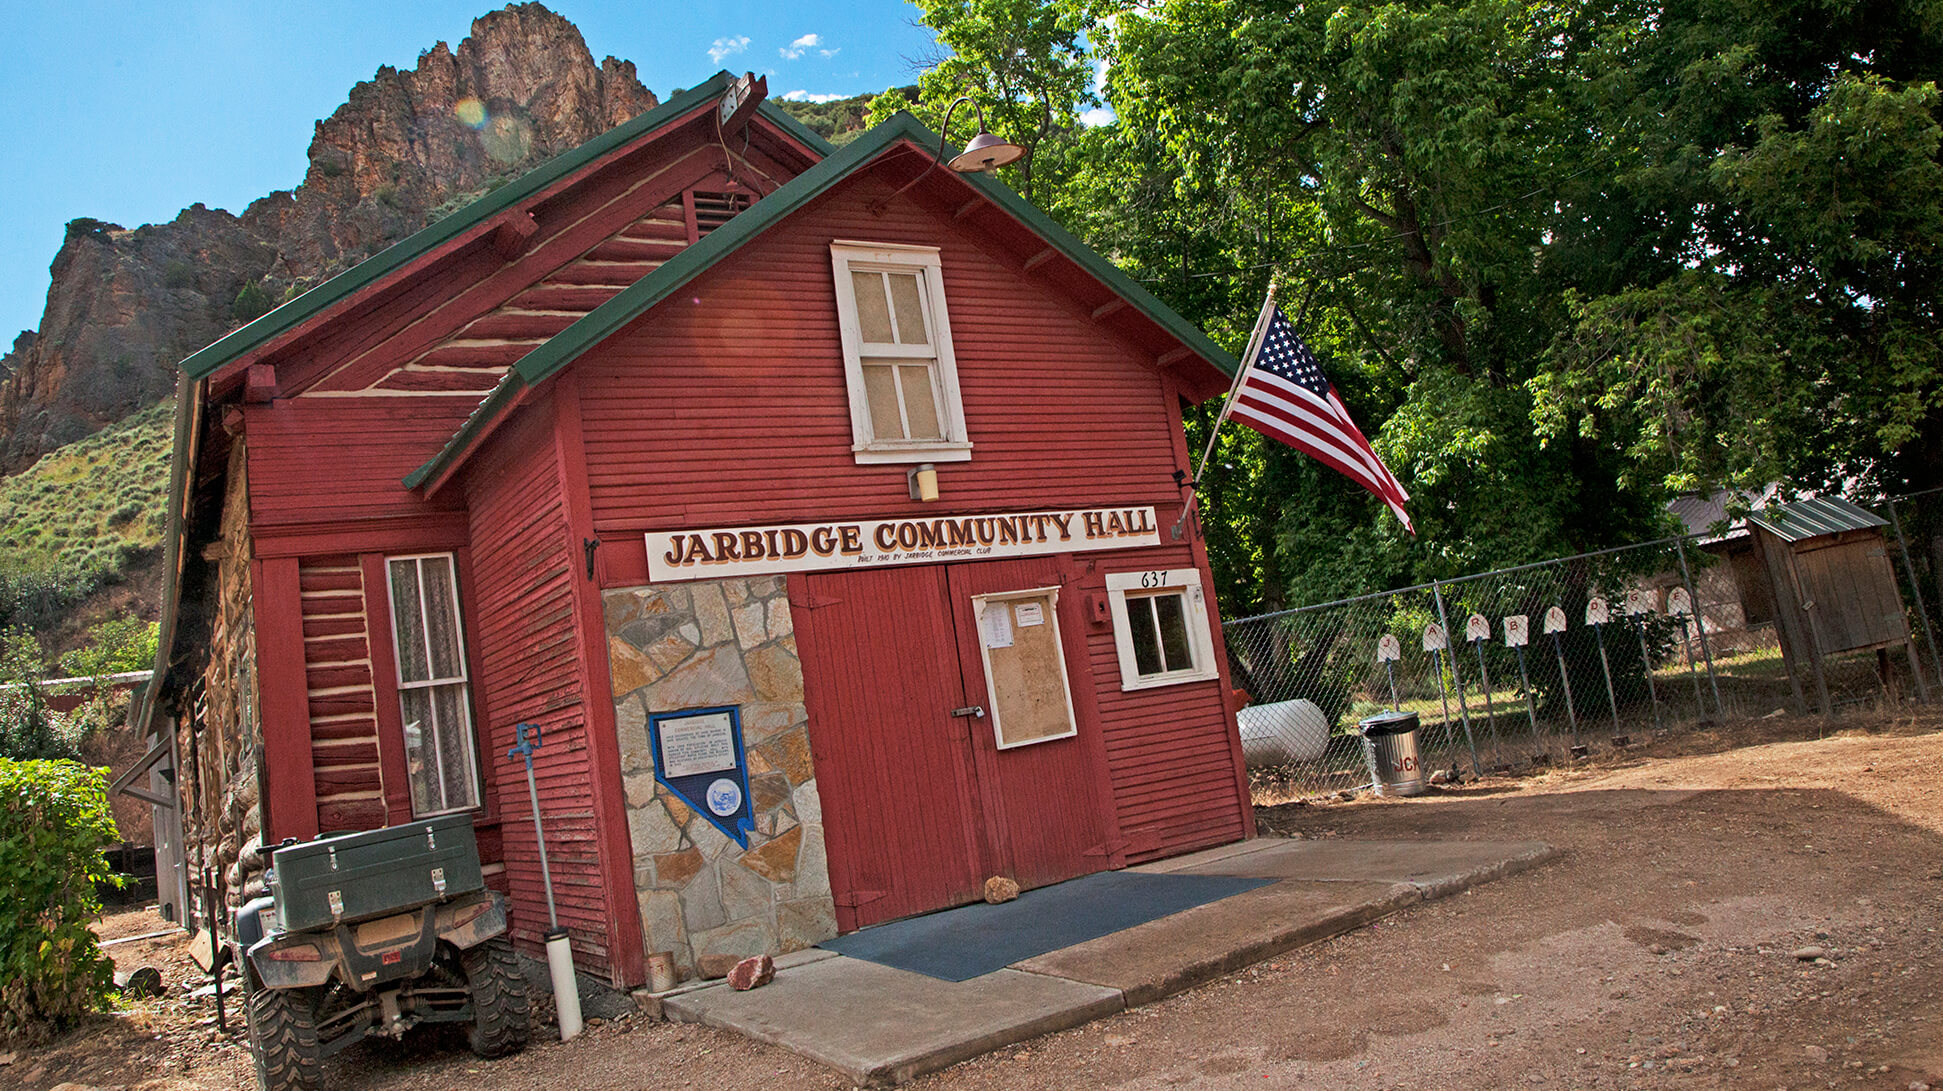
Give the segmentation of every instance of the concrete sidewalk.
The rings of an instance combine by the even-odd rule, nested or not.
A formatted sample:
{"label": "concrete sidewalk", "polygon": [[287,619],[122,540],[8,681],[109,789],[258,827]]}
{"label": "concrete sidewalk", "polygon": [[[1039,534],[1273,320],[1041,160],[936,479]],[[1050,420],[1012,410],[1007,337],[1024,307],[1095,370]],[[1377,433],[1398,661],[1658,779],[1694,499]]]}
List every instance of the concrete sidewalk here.
{"label": "concrete sidewalk", "polygon": [[988,975],[955,983],[814,949],[779,959],[775,980],[763,988],[740,993],[713,981],[659,999],[665,1017],[730,1029],[762,1042],[777,1044],[842,1072],[861,1086],[893,1085],[991,1051],[1165,997],[1286,951],[1353,929],[1408,906],[1535,867],[1557,853],[1540,842],[1398,842],[1316,841],[1261,838],[1134,869],[1141,871],[1276,879],[1269,885],[1019,962]]}

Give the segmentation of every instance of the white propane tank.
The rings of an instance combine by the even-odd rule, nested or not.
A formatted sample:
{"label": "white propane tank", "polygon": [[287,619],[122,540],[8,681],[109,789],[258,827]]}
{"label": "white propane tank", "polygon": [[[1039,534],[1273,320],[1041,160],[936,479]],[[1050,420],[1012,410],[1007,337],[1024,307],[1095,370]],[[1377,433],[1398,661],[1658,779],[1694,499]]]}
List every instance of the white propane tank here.
{"label": "white propane tank", "polygon": [[1330,726],[1327,717],[1315,703],[1305,698],[1244,707],[1236,715],[1245,762],[1249,768],[1315,761],[1323,756],[1328,745]]}

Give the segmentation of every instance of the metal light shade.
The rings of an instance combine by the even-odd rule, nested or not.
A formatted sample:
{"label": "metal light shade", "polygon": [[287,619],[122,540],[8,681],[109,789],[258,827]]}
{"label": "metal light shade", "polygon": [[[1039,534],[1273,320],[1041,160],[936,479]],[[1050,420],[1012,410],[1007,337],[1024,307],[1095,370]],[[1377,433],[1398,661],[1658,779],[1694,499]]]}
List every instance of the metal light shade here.
{"label": "metal light shade", "polygon": [[990,133],[981,131],[968,144],[965,149],[946,164],[950,169],[959,173],[983,173],[1018,160],[1026,153],[1024,149]]}

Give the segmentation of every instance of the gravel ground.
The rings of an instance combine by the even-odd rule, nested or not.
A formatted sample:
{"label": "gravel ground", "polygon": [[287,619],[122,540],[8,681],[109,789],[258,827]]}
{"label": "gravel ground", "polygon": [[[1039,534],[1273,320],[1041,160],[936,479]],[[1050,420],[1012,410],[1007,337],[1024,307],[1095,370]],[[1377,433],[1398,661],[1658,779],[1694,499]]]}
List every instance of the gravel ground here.
{"label": "gravel ground", "polygon": [[[1311,838],[1545,839],[1565,850],[1562,859],[1532,872],[1420,907],[1170,999],[922,1078],[916,1088],[1700,1088],[1943,1088],[1943,713],[1840,721],[1772,719],[1676,738],[1535,777],[1484,780],[1416,799],[1267,807],[1258,812],[1264,832]],[[789,1053],[705,1028],[654,1023],[635,1017],[602,1023],[571,1044],[543,1043],[503,1062],[477,1062],[452,1035],[429,1031],[355,1047],[329,1065],[332,1089],[792,1088],[843,1087],[843,1080]],[[41,1091],[66,1081],[147,1091],[230,1088],[248,1085],[247,1050],[214,1031],[210,1003],[183,999],[179,987],[163,1000],[139,1002],[0,1066],[0,1083]],[[172,984],[192,974],[173,940],[111,947],[121,965],[156,964]],[[103,921],[103,935],[140,934],[157,922],[128,913]]]}

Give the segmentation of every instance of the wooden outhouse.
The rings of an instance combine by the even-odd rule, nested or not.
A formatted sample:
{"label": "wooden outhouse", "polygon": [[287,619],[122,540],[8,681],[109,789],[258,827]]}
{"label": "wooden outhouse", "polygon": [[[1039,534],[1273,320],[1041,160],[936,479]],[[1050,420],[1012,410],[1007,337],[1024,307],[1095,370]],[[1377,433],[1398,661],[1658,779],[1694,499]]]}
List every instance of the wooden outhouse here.
{"label": "wooden outhouse", "polygon": [[1765,507],[1748,515],[1757,552],[1775,590],[1777,634],[1800,700],[1800,678],[1816,678],[1824,713],[1828,711],[1822,660],[1829,655],[1903,645],[1921,685],[1921,668],[1911,640],[1906,611],[1882,531],[1888,522],[1850,501],[1827,496]]}
{"label": "wooden outhouse", "polygon": [[179,409],[164,650],[145,715],[174,744],[184,869],[211,919],[261,879],[262,845],[459,810],[475,814],[491,883],[511,897],[516,941],[535,949],[547,921],[523,765],[506,758],[519,723],[541,728],[536,768],[558,910],[582,965],[625,985],[645,980],[645,952],[752,954],[800,949],[846,929],[973,900],[993,874],[1031,887],[1251,836],[1253,828],[1205,551],[1184,511],[1182,406],[1222,393],[1236,362],[1178,315],[995,180],[932,166],[939,138],[903,114],[837,150],[762,99],[761,82],[722,75],[511,183],[185,360]]}

